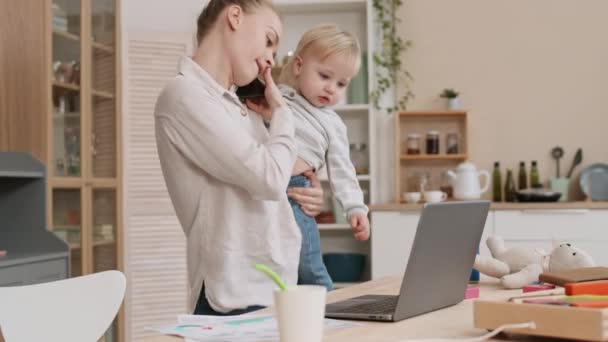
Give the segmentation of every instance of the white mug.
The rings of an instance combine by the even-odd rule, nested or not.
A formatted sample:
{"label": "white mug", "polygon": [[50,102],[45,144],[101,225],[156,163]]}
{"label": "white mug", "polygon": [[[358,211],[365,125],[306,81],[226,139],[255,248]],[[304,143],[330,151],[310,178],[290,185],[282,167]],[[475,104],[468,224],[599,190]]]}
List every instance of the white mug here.
{"label": "white mug", "polygon": [[439,191],[425,191],[424,194],[424,198],[426,202],[431,203],[435,203],[444,201],[447,199],[447,195],[445,192]]}
{"label": "white mug", "polygon": [[278,290],[274,291],[274,302],[278,321],[280,342],[321,342],[323,338],[324,317],[326,300],[326,290],[325,286],[311,285],[290,286],[286,291]]}
{"label": "white mug", "polygon": [[421,199],[421,193],[419,192],[404,192],[402,195],[404,200],[408,203],[418,203]]}

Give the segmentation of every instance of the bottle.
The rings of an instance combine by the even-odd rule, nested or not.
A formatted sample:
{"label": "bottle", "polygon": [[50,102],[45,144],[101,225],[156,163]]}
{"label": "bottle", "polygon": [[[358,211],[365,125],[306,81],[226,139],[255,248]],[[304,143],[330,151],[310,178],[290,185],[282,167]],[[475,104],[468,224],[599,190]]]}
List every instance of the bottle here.
{"label": "bottle", "polygon": [[432,131],[428,131],[426,139],[426,153],[429,154],[439,154],[440,147],[439,144],[439,132],[434,130],[430,130]]}
{"label": "bottle", "polygon": [[531,167],[530,178],[530,187],[533,188],[537,188],[541,187],[541,185],[539,179],[539,173],[537,165],[537,161],[532,161]]}
{"label": "bottle", "polygon": [[518,190],[522,190],[527,188],[527,175],[526,171],[525,162],[521,161],[519,166],[518,183]]}
{"label": "bottle", "polygon": [[505,201],[508,202],[515,202],[516,200],[516,190],[515,183],[512,170],[508,168],[507,173],[505,187]]}
{"label": "bottle", "polygon": [[494,163],[494,168],[492,177],[493,187],[493,201],[496,202],[500,202],[503,200],[502,197],[502,184],[500,167],[500,163],[498,161]]}

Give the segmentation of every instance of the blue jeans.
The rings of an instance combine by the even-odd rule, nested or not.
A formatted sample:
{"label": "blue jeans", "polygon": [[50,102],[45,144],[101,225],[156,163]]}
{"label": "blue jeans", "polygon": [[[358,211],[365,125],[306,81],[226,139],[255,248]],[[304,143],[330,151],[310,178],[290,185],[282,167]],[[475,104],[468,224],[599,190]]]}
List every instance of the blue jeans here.
{"label": "blue jeans", "polygon": [[212,309],[205,295],[205,289],[203,284],[199,297],[194,313],[196,315],[203,315],[226,316],[238,315],[259,310],[265,308],[262,306],[250,306],[244,309],[239,309],[235,310],[225,313],[221,313],[216,311]]}
{"label": "blue jeans", "polygon": [[[299,266],[298,271],[298,284],[319,285],[326,287],[328,291],[333,290],[333,283],[323,262],[321,252],[319,231],[315,219],[305,214],[299,204],[291,199],[289,199],[296,222],[298,224],[302,237],[302,241]],[[299,175],[297,176],[292,176],[289,183],[289,187],[311,187],[310,181],[304,176]]]}

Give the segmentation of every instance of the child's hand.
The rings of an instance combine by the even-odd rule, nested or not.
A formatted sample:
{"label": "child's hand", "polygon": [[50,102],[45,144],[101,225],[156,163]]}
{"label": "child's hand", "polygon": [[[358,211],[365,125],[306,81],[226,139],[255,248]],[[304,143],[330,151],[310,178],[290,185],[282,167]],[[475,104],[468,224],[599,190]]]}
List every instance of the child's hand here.
{"label": "child's hand", "polygon": [[369,221],[367,215],[361,212],[356,212],[350,216],[350,224],[354,234],[355,239],[359,241],[365,241],[369,239],[370,233],[370,226]]}

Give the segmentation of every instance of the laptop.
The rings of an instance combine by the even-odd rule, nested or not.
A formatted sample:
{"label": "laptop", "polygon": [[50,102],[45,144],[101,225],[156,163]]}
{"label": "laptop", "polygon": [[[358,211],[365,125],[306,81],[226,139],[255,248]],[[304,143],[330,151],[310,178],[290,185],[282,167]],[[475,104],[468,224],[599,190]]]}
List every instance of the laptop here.
{"label": "laptop", "polygon": [[398,296],[376,295],[372,294],[353,298],[327,305],[325,316],[331,318],[384,321],[398,321],[453,305],[463,300],[486,221],[490,203],[486,201],[468,201],[427,204],[423,207],[410,255]]}

